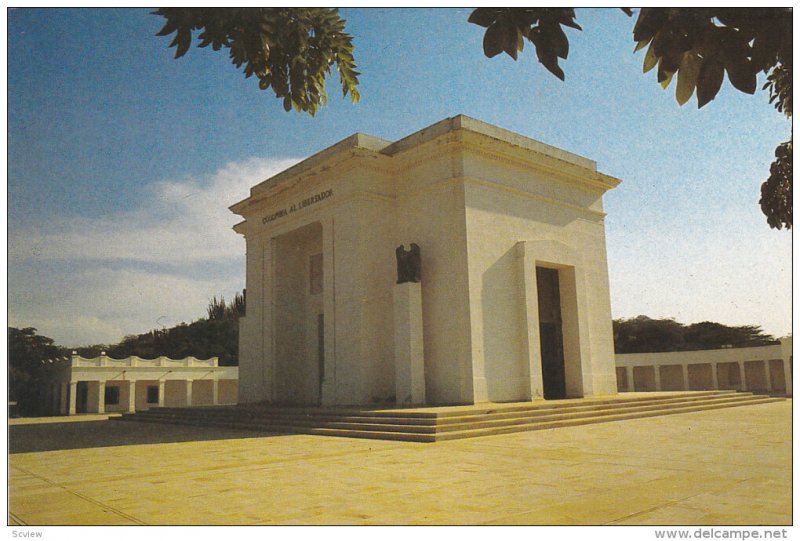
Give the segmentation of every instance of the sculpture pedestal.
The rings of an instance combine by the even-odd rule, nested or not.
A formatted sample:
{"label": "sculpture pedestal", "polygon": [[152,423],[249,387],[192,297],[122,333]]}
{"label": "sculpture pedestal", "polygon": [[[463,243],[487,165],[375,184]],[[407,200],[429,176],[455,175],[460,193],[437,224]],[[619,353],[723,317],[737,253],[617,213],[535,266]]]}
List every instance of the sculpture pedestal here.
{"label": "sculpture pedestal", "polygon": [[395,285],[394,294],[395,367],[396,404],[401,405],[425,405],[425,385],[422,314],[421,284],[417,282],[407,282]]}

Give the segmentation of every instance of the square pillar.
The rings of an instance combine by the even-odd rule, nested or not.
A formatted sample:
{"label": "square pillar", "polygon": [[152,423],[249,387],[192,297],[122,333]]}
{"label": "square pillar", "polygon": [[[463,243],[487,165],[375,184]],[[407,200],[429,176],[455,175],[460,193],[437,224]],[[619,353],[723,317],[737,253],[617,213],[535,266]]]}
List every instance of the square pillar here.
{"label": "square pillar", "polygon": [[77,382],[72,380],[69,384],[69,402],[68,415],[76,415],[77,390]]}
{"label": "square pillar", "polygon": [[219,401],[219,394],[218,379],[215,377],[212,381],[212,404],[214,405],[218,405]]}
{"label": "square pillar", "polygon": [[792,337],[784,337],[780,339],[782,355],[781,355],[783,366],[785,386],[785,392],[787,396],[793,396],[792,367],[793,343]]}
{"label": "square pillar", "polygon": [[158,383],[159,383],[158,407],[163,407],[165,403],[165,382],[167,382],[163,379],[160,379]]}
{"label": "square pillar", "polygon": [[782,361],[784,374],[785,388],[785,392],[787,396],[792,396],[793,392],[792,375],[789,359],[785,358]]}
{"label": "square pillar", "polygon": [[60,413],[59,392],[60,394],[60,384],[56,383],[53,383],[51,389],[52,396],[51,399],[51,406],[50,413],[56,415]]}
{"label": "square pillar", "polygon": [[425,388],[421,282],[408,282],[400,284],[396,284],[394,289],[395,379],[395,400],[398,405],[425,405]]}
{"label": "square pillar", "polygon": [[45,403],[45,411],[46,415],[52,415],[55,409],[54,404],[54,394],[55,396],[54,388],[54,384],[51,384],[46,387],[45,394],[46,392]]}
{"label": "square pillar", "polygon": [[330,217],[322,221],[323,269],[323,303],[324,325],[324,376],[321,387],[320,403],[324,406],[335,404],[337,400],[336,363],[336,343],[335,339],[336,327],[336,299],[334,293],[336,285],[334,263],[334,245],[335,237],[334,218]]}
{"label": "square pillar", "polygon": [[654,372],[655,390],[657,391],[661,391],[662,389],[661,385],[660,372],[660,366],[658,365],[654,365]]}
{"label": "square pillar", "polygon": [[536,263],[531,251],[524,241],[517,244],[517,255],[519,263],[519,274],[522,278],[519,285],[519,294],[523,302],[521,317],[525,331],[523,335],[523,344],[526,361],[525,366],[529,383],[528,399],[543,398],[544,387],[541,366],[541,355],[539,329],[538,294],[537,290]]}
{"label": "square pillar", "polygon": [[634,375],[633,366],[626,366],[625,369],[626,371],[627,389],[628,392],[634,392],[635,388],[634,381]]}
{"label": "square pillar", "polygon": [[129,413],[134,413],[136,409],[136,380],[129,380],[128,404],[127,411]]}
{"label": "square pillar", "polygon": [[772,386],[770,368],[770,360],[768,359],[763,361],[765,373],[765,379],[767,391],[770,392],[772,391]]}
{"label": "square pillar", "polygon": [[105,414],[105,393],[106,381],[98,381],[98,392],[97,409],[97,413],[101,414]]}
{"label": "square pillar", "polygon": [[712,375],[712,386],[714,390],[719,390],[718,371],[717,363],[712,361],[711,365]]}
{"label": "square pillar", "polygon": [[743,361],[738,361],[738,365],[740,376],[740,383],[741,391],[746,391],[748,386],[747,387],[745,368]]}
{"label": "square pillar", "polygon": [[192,402],[193,380],[187,378],[186,383],[186,404],[187,408],[192,406]]}
{"label": "square pillar", "polygon": [[684,390],[689,392],[690,388],[689,381],[688,364],[681,364],[682,370],[683,382]]}
{"label": "square pillar", "polygon": [[67,383],[60,383],[59,386],[59,414],[63,415],[67,415],[69,413],[68,404],[68,397],[69,387]]}

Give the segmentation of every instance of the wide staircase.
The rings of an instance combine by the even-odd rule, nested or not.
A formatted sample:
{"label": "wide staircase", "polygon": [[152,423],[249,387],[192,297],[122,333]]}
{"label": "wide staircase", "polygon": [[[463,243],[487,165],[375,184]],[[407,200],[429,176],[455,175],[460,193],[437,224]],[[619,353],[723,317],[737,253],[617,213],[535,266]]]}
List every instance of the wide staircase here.
{"label": "wide staircase", "polygon": [[250,430],[267,433],[307,434],[420,442],[431,442],[524,431],[539,430],[750,405],[780,401],[784,398],[732,391],[618,394],[612,397],[488,404],[431,408],[393,409],[361,408],[308,408],[249,405],[182,408],[160,407],[121,416],[117,420],[176,424]]}

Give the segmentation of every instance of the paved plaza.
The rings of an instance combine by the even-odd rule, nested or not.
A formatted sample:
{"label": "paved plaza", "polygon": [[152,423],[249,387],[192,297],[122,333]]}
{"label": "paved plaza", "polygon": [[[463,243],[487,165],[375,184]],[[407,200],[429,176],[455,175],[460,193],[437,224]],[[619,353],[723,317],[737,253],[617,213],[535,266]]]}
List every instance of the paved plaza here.
{"label": "paved plaza", "polygon": [[786,525],[792,523],[791,400],[782,402],[566,428],[425,444],[300,435],[273,435],[239,431],[97,420],[66,423],[16,424],[10,427],[10,524],[60,525],[363,524],[549,524],[740,525]]}

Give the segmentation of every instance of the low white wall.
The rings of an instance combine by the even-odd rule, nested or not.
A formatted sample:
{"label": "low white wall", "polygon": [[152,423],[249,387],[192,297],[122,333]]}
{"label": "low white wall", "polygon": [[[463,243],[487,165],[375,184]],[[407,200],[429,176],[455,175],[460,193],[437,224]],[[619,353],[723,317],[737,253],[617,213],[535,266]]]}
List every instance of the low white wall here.
{"label": "low white wall", "polygon": [[[238,399],[238,366],[218,366],[218,357],[202,360],[191,357],[176,360],[165,357],[146,359],[135,357],[116,359],[103,355],[89,360],[74,353],[70,359],[51,366],[45,383],[46,403],[49,411],[53,414],[98,413],[140,411],[156,405],[189,406],[236,403]],[[109,387],[119,387],[117,403],[107,402],[105,390]],[[158,387],[159,401],[147,403],[147,386]],[[80,401],[78,397],[80,388],[86,388],[86,399]]]}
{"label": "low white wall", "polygon": [[784,337],[778,345],[744,348],[727,348],[711,350],[651,353],[619,354],[615,355],[618,391],[710,390],[729,389],[792,395],[792,337]]}

